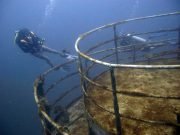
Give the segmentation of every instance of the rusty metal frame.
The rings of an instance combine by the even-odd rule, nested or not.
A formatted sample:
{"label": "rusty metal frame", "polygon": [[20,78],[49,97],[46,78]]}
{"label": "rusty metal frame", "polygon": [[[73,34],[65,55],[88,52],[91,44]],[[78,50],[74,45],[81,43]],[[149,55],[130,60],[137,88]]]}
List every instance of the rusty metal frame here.
{"label": "rusty metal frame", "polygon": [[105,29],[107,28],[116,26],[122,24],[134,21],[140,20],[144,20],[154,18],[163,17],[167,16],[180,15],[180,12],[172,12],[174,13],[169,13],[165,14],[155,15],[144,17],[142,17],[131,19],[126,20],[117,22],[115,23],[113,23],[96,28],[79,36],[75,43],[75,48],[78,54],[82,57],[89,60],[99,64],[111,67],[115,67],[115,68],[119,67],[134,68],[145,68],[149,69],[150,68],[161,69],[165,69],[178,68],[179,70],[180,66],[180,65],[143,65],[127,64],[114,64],[105,62],[95,59],[91,57],[90,57],[84,53],[83,54],[80,50],[80,46],[79,45],[80,41],[84,39],[88,36],[98,31],[102,31],[100,30]]}
{"label": "rusty metal frame", "polygon": [[[123,52],[129,50],[124,49],[126,50],[121,49],[124,47],[118,47],[117,44],[117,39],[119,38],[116,33],[116,26],[130,22],[136,21],[139,20],[144,20],[148,19],[155,18],[170,16],[175,16],[180,15],[180,12],[172,12],[174,13],[170,13],[157,15],[150,16],[131,19],[126,20],[113,23],[96,28],[79,36],[75,43],[75,48],[77,52],[79,55],[79,71],[82,79],[82,92],[83,90],[85,100],[91,100],[93,104],[94,104],[99,108],[107,112],[115,115],[116,119],[116,125],[117,135],[121,135],[121,123],[119,118],[122,117],[139,121],[146,122],[152,124],[160,124],[173,126],[177,127],[177,131],[178,131],[180,127],[180,123],[173,122],[159,121],[144,120],[133,116],[127,116],[120,114],[119,113],[117,108],[118,104],[117,105],[118,101],[116,99],[116,93],[127,95],[145,97],[145,98],[149,98],[154,97],[152,98],[180,99],[180,97],[169,97],[159,96],[142,93],[133,92],[121,91],[117,91],[114,83],[112,83],[116,81],[113,78],[113,69],[116,68],[125,68],[146,69],[180,69],[180,65],[179,64],[175,65],[150,65],[150,59],[165,55],[178,54],[180,53],[180,50],[174,51],[169,51],[161,52],[163,53],[157,55],[155,54],[151,57],[152,56],[147,57],[148,64],[147,65],[127,64],[116,64],[118,63],[119,59],[118,58],[118,53]],[[86,91],[87,91],[86,81],[96,86],[113,93],[114,105],[114,112],[108,110],[94,101],[92,97],[90,97]],[[112,28],[114,32],[114,37],[115,38],[104,41],[93,46],[89,49],[83,53],[80,49],[80,42],[85,39],[92,34],[107,28]],[[99,64],[109,68],[111,75],[112,88],[107,87],[101,84],[97,83],[93,80],[89,78],[86,74],[94,64]],[[114,50],[114,53],[108,55],[110,56],[115,54],[117,63],[115,64],[102,61],[105,58],[109,56],[107,55],[100,59],[96,59],[90,56],[92,56],[92,55],[108,51],[110,50]],[[113,41],[114,41],[115,47],[98,51],[92,52],[91,51],[97,48]],[[172,28],[174,29],[169,29],[153,31],[149,32],[139,33],[134,33],[131,35],[137,35],[162,32],[171,31],[176,31],[180,29],[178,28]],[[81,65],[81,58],[83,58],[92,62],[92,63],[87,69],[83,69]],[[152,44],[147,46],[161,46],[164,44],[158,44],[162,42],[163,41],[157,41],[159,42],[149,43]],[[134,54],[135,56],[136,55],[135,48],[136,50],[135,45],[138,45],[136,44],[128,46],[129,47],[135,47],[133,48],[127,49],[132,50],[134,49]],[[86,111],[88,117],[89,115],[92,121],[93,119],[87,110]],[[134,63],[137,62],[134,56]],[[99,123],[95,120],[94,121],[95,123]],[[179,115],[177,114],[178,119]],[[126,47],[123,48],[127,48],[127,46]],[[155,43],[156,45],[153,44]]]}

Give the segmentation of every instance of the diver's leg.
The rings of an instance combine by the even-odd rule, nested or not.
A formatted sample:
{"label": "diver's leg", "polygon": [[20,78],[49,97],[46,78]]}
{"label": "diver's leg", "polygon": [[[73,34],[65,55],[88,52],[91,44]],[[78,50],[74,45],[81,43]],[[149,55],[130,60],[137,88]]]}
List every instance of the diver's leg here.
{"label": "diver's leg", "polygon": [[33,56],[37,57],[46,61],[48,65],[49,64],[52,68],[54,66],[51,61],[50,61],[48,57],[38,53],[35,53],[31,55],[35,55]]}
{"label": "diver's leg", "polygon": [[44,45],[42,47],[42,51],[48,52],[51,53],[60,55],[61,57],[65,57],[65,55],[63,53],[59,52],[54,49],[52,49]]}

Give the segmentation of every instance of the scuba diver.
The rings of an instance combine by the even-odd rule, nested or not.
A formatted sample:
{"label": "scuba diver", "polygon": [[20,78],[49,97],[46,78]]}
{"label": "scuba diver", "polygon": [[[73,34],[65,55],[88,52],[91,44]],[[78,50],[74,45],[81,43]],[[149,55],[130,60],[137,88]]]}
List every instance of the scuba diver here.
{"label": "scuba diver", "polygon": [[52,67],[54,66],[53,64],[48,57],[43,54],[45,52],[56,54],[60,56],[69,60],[73,60],[77,57],[68,53],[67,54],[65,50],[64,50],[61,52],[59,52],[44,45],[44,39],[40,38],[35,34],[33,32],[26,28],[24,28],[16,32],[15,35],[15,43],[20,47],[23,52],[32,54],[34,56],[44,60]]}
{"label": "scuba diver", "polygon": [[123,34],[125,35],[121,35],[121,39],[119,40],[119,44],[122,46],[130,45],[134,44],[132,45],[136,45],[136,44],[141,46],[142,48],[140,50],[145,52],[149,52],[150,50],[154,49],[154,47],[148,46],[147,46],[149,41],[144,38],[140,37],[141,36],[136,36],[129,34]]}

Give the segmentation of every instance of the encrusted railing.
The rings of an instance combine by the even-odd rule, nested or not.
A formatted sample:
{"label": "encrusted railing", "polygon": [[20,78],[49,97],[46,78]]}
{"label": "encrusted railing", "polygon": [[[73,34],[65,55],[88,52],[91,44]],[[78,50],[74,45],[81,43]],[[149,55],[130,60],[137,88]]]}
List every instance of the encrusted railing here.
{"label": "encrusted railing", "polygon": [[[82,97],[82,95],[80,91],[79,78],[78,73],[76,67],[76,61],[71,61],[69,62],[55,66],[39,76],[35,81],[34,86],[34,94],[35,100],[37,104],[40,118],[44,129],[44,134],[49,135],[53,134],[62,135],[68,135],[72,134],[69,128],[75,124],[78,124],[75,122],[79,120],[79,119],[84,117],[84,112],[82,109],[80,113],[77,113],[74,117],[70,116],[77,112],[72,112],[67,110],[70,108],[79,101]],[[63,68],[68,71],[62,71]]]}
{"label": "encrusted railing", "polygon": [[[61,65],[55,66],[39,76],[34,83],[34,92],[35,100],[37,104],[41,121],[46,135],[57,134],[57,135],[94,134],[100,135],[115,134],[120,135],[124,133],[122,120],[123,118],[155,125],[165,125],[173,127],[176,129],[176,134],[180,134],[180,111],[175,107],[176,121],[143,119],[140,117],[133,115],[126,114],[121,112],[121,100],[119,100],[119,95],[134,97],[142,97],[146,99],[151,98],[155,100],[158,99],[175,100],[180,101],[180,95],[176,94],[165,95],[150,93],[139,91],[129,91],[125,89],[121,89],[117,84],[123,84],[118,81],[117,73],[122,73],[121,70],[130,70],[131,75],[133,72],[134,78],[139,75],[138,70],[159,71],[169,70],[179,73],[180,69],[180,28],[178,23],[180,12],[156,15],[125,20],[103,26],[95,29],[79,36],[76,42],[75,47],[79,57],[78,61],[71,61]],[[115,131],[110,132],[105,125],[109,123],[99,124],[102,122],[96,119],[96,113],[102,114],[104,111],[114,119],[113,127]],[[112,101],[112,107],[106,107],[106,104],[101,103],[101,98],[95,98],[93,94],[97,91],[93,88],[102,89],[102,94],[107,91],[106,95],[111,95]],[[78,133],[72,126],[82,124],[82,122],[78,122],[81,118],[85,119],[83,124],[86,128],[78,128]],[[62,72],[60,69],[67,66],[73,67],[67,72]],[[109,80],[108,85],[105,83],[101,83],[100,80]],[[93,112],[91,108],[98,108],[99,112]],[[78,62],[79,69],[73,68],[76,67],[76,62]],[[81,84],[83,96],[80,91],[80,81]],[[77,108],[76,103],[84,108]],[[74,110],[68,111],[74,106],[76,106]],[[81,111],[75,114],[75,110],[79,110]],[[84,100],[84,104],[82,104],[82,95]],[[78,69],[80,74],[81,79],[79,79]],[[104,78],[105,73],[109,77]],[[166,23],[167,20],[173,24]],[[135,82],[128,82],[129,84],[133,84]],[[88,130],[79,131],[81,129],[86,129]],[[85,126],[87,122],[89,126]],[[101,94],[97,96],[101,97]]]}
{"label": "encrusted railing", "polygon": [[[118,75],[114,72],[118,69],[117,74],[119,70],[132,69],[138,69],[156,71],[172,70],[180,72],[180,58],[179,60],[180,52],[180,27],[178,21],[180,18],[180,12],[176,12],[172,13],[164,14],[144,17],[126,20],[106,25],[92,30],[79,36],[74,47],[79,55],[79,71],[81,75],[82,86],[84,97],[86,109],[86,114],[90,128],[94,126],[94,124],[104,131],[100,134],[112,134],[104,125],[109,123],[100,124],[101,122],[94,117],[99,117],[95,113],[91,111],[92,106],[96,106],[93,108],[99,108],[102,112],[108,112],[106,113],[115,117],[115,124],[116,130],[113,134],[121,135],[122,133],[121,119],[126,118],[151,124],[168,125],[173,126],[177,129],[176,134],[180,134],[180,125],[179,121],[180,109],[176,113],[177,121],[175,122],[163,120],[153,120],[143,119],[139,117],[124,114],[120,113],[121,109],[119,105],[121,102],[117,97],[120,95],[127,95],[133,97],[139,97],[158,99],[174,99],[180,101],[180,94],[174,95],[161,95],[150,93],[135,91],[130,91],[122,89],[117,88],[118,79]],[[101,94],[97,95],[98,99],[93,99],[96,97],[92,94],[97,94],[98,92],[97,91],[107,92],[106,94],[112,94],[113,110],[107,108],[105,104],[99,102]],[[110,80],[108,85],[103,83],[105,79],[109,79],[108,77],[103,79],[101,78],[105,73],[109,74]],[[168,24],[164,21],[167,20],[173,24]],[[91,132],[97,133],[93,128]],[[177,80],[178,82],[180,85],[180,80]],[[98,90],[94,90],[96,87]]]}

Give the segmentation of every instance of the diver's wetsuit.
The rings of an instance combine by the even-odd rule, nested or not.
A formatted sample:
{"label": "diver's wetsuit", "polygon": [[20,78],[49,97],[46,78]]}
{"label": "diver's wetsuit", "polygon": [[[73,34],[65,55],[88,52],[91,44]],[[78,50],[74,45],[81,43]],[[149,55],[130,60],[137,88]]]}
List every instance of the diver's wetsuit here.
{"label": "diver's wetsuit", "polygon": [[62,57],[66,57],[63,53],[59,52],[56,51],[56,50],[49,48],[44,45],[42,44],[44,44],[44,40],[43,40],[35,35],[35,34],[27,29],[21,29],[20,31],[16,33],[15,41],[18,46],[24,51],[22,52],[29,53],[30,53],[35,56],[46,61],[52,68],[53,66],[53,64],[52,63],[47,56],[43,55],[43,52],[47,52],[57,54],[61,56]]}

